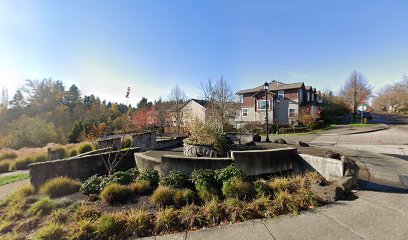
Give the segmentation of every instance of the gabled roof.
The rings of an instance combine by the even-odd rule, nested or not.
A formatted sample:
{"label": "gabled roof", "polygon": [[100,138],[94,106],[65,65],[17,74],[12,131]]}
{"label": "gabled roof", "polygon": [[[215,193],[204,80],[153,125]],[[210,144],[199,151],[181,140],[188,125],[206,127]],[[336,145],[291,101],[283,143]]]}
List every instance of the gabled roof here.
{"label": "gabled roof", "polygon": [[206,100],[193,99],[189,99],[191,100],[187,101],[188,104],[189,101],[193,101],[199,104],[204,107],[206,107],[208,105],[208,101]]}
{"label": "gabled roof", "polygon": [[[291,89],[295,89],[300,88],[305,85],[304,84],[303,82],[293,83],[287,84],[274,80],[269,83],[269,91],[273,91]],[[263,85],[261,85],[259,86],[254,88],[242,90],[238,91],[237,94],[252,93],[263,91]]]}

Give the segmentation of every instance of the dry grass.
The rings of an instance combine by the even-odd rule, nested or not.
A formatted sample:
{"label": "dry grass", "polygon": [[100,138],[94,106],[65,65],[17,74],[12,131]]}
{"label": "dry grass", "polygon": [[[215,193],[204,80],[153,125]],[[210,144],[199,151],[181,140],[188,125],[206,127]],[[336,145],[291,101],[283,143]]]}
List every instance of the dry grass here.
{"label": "dry grass", "polygon": [[72,194],[79,191],[79,190],[81,186],[81,182],[71,179],[67,177],[59,177],[48,180],[44,185],[42,185],[40,189],[40,193],[43,194],[50,196],[52,198],[54,198]]}
{"label": "dry grass", "polygon": [[139,209],[133,209],[128,212],[127,211],[126,226],[127,232],[128,232],[138,237],[143,237],[148,236],[151,232],[152,227],[153,229],[152,216],[147,209],[143,209],[145,208],[141,208]]}
{"label": "dry grass", "polygon": [[64,232],[63,226],[57,223],[51,223],[47,224],[37,230],[34,237],[35,240],[59,240],[63,238]]}
{"label": "dry grass", "polygon": [[155,231],[158,233],[167,233],[172,232],[177,230],[181,227],[178,221],[177,211],[173,209],[175,208],[169,207],[171,208],[162,208],[156,213],[155,226]]}
{"label": "dry grass", "polygon": [[103,201],[111,205],[122,203],[129,201],[132,194],[132,193],[131,189],[127,186],[122,185],[115,183],[114,183],[107,186],[101,191],[100,196]]}
{"label": "dry grass", "polygon": [[150,193],[152,191],[152,187],[150,186],[150,182],[146,181],[136,181],[130,185],[130,189],[132,190],[133,194],[138,195],[144,195]]}

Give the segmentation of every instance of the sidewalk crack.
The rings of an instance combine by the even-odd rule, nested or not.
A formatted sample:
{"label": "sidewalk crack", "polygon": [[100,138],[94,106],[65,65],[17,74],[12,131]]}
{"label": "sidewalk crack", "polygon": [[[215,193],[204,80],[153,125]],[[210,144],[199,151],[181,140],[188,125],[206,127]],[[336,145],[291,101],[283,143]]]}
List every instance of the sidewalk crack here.
{"label": "sidewalk crack", "polygon": [[276,239],[266,225],[264,221],[264,219],[260,219],[262,223],[271,236],[272,238],[272,239],[276,240]]}

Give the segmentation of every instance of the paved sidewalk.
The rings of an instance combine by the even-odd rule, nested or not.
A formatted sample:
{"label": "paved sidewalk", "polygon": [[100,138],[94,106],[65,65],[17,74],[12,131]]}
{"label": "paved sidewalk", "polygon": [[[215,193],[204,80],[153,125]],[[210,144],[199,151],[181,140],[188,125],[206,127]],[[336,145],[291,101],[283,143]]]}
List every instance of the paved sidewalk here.
{"label": "paved sidewalk", "polygon": [[6,197],[13,192],[26,184],[29,184],[30,182],[30,180],[29,179],[25,179],[23,180],[22,180],[8,184],[1,186],[0,187],[0,200]]}
{"label": "paved sidewalk", "polygon": [[406,224],[408,221],[408,194],[398,193],[390,193],[367,191],[363,191],[356,194],[357,199],[353,200],[345,200],[309,211],[304,212],[298,216],[286,215],[270,219],[252,220],[241,223],[228,225],[196,231],[160,236],[145,238],[162,240],[171,239],[204,239],[208,240],[212,239],[216,240],[221,239],[229,240],[242,239],[283,239],[287,240],[292,239],[326,239],[324,240],[337,239],[408,239],[408,228]]}

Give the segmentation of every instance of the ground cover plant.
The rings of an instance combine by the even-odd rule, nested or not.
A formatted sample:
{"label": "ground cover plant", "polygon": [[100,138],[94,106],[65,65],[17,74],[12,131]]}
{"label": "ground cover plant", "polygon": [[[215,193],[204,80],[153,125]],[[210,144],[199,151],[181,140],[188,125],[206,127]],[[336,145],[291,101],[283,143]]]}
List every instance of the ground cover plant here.
{"label": "ground cover plant", "polygon": [[0,177],[0,186],[15,182],[20,180],[27,179],[31,176],[27,173],[28,174],[21,174],[11,175]]}
{"label": "ground cover plant", "polygon": [[[0,235],[7,236],[7,239],[25,238],[30,234],[35,239],[123,239],[148,236],[202,228],[243,221],[251,219],[269,217],[290,213],[297,214],[302,210],[316,207],[321,204],[309,189],[309,185],[322,177],[315,173],[309,173],[299,176],[277,177],[262,179],[251,179],[233,165],[224,169],[215,171],[203,169],[194,171],[190,176],[175,171],[159,179],[158,171],[139,172],[133,170],[118,172],[110,176],[93,176],[82,183],[81,191],[61,197],[49,194],[56,189],[59,194],[60,186],[69,185],[78,181],[65,178],[51,179],[36,191],[31,185],[27,185],[0,202]],[[79,187],[75,184],[77,192]]]}

